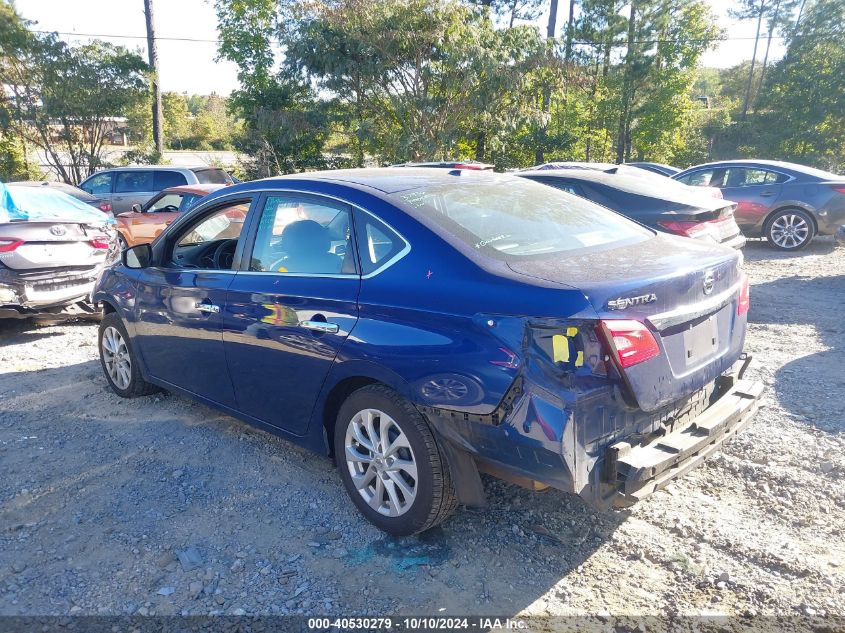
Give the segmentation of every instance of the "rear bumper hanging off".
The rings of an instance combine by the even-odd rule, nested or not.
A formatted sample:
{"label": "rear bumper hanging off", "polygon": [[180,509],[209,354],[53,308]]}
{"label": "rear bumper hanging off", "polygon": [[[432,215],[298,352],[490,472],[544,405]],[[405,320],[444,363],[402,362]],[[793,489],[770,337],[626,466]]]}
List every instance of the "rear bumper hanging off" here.
{"label": "rear bumper hanging off", "polygon": [[623,441],[609,446],[605,458],[608,466],[616,475],[617,493],[613,501],[615,507],[627,507],[661,489],[699,464],[750,423],[757,410],[764,387],[760,381],[738,380],[720,398],[683,428],[669,433],[646,445],[633,445]]}

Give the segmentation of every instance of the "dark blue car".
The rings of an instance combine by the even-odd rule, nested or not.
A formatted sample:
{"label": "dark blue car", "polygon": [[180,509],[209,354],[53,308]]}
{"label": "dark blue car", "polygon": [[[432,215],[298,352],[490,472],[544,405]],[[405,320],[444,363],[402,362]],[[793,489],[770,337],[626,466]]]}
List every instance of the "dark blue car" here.
{"label": "dark blue car", "polygon": [[538,488],[548,486],[578,494],[597,507],[630,505],[694,466],[750,421],[763,386],[742,379],[749,288],[737,251],[651,231],[586,200],[525,179],[476,171],[390,168],[316,173],[245,183],[220,190],[177,219],[153,244],[125,250],[122,263],[104,272],[94,295],[104,311],[99,344],[104,372],[115,393],[130,398],[162,388],[181,393],[335,459],[348,492],[360,511],[382,530],[399,535],[423,531],[443,521],[459,503],[478,506],[485,502],[479,471]]}

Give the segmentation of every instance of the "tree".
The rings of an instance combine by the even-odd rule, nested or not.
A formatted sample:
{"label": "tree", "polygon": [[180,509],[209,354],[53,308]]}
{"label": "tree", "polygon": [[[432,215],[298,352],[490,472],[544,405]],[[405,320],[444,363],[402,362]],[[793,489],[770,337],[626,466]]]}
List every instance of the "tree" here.
{"label": "tree", "polygon": [[832,170],[845,169],[845,3],[840,0],[818,0],[806,8],[800,24],[790,36],[785,56],[772,68],[770,79],[760,99],[760,121],[766,121],[777,135],[773,141],[777,158],[812,164]]}
{"label": "tree", "polygon": [[42,153],[45,161],[63,181],[77,184],[103,163],[104,147],[116,117],[122,116],[143,99],[147,89],[147,66],[139,56],[123,48],[97,41],[81,46],[71,47],[57,40],[54,34],[33,33],[7,2],[0,4],[0,84],[5,84],[9,93],[9,106],[13,113],[10,124],[13,134]]}

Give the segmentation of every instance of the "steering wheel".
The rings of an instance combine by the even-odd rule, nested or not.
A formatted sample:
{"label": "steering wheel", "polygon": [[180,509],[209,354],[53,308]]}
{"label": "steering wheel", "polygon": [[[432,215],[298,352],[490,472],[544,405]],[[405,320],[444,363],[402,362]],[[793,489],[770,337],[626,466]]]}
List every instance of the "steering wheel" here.
{"label": "steering wheel", "polygon": [[229,239],[221,242],[216,248],[212,257],[214,268],[220,270],[230,269],[232,265],[237,244],[237,240],[233,239]]}

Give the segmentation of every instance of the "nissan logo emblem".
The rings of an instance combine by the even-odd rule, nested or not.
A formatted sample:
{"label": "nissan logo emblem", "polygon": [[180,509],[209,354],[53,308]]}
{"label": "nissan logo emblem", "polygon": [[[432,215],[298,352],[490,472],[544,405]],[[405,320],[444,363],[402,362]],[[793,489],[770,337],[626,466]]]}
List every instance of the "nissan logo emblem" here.
{"label": "nissan logo emblem", "polygon": [[715,277],[713,271],[707,271],[704,276],[703,283],[703,291],[705,295],[709,295],[713,292],[715,285]]}

